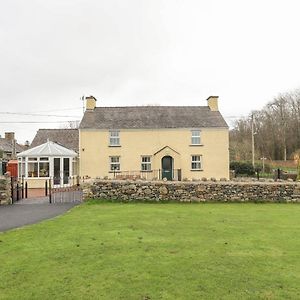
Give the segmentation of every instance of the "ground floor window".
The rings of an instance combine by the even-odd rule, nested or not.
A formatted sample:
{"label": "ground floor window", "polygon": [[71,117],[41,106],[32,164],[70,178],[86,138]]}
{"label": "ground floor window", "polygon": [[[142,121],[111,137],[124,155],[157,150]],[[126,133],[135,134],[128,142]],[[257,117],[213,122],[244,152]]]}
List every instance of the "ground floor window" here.
{"label": "ground floor window", "polygon": [[19,176],[21,177],[25,177],[25,158],[18,158],[18,164]]}
{"label": "ground floor window", "polygon": [[141,171],[151,171],[151,156],[142,156],[141,161]]}
{"label": "ground floor window", "polygon": [[202,168],[202,155],[192,155],[191,158],[191,169],[194,170],[201,170]]}
{"label": "ground floor window", "polygon": [[42,177],[49,177],[49,159],[48,157],[44,157],[36,158],[29,157],[28,159],[27,170],[27,176],[29,177],[33,177],[37,178]]}
{"label": "ground floor window", "polygon": [[120,171],[120,157],[118,156],[111,156],[110,159],[110,171],[114,172],[115,171]]}

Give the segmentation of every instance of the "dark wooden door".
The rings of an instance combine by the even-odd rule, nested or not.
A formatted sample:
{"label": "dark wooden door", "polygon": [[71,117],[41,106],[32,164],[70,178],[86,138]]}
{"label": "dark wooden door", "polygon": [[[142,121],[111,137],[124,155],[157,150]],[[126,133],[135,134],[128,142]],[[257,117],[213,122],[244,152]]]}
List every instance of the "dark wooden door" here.
{"label": "dark wooden door", "polygon": [[172,180],[173,176],[173,158],[170,156],[166,156],[162,158],[162,178],[167,178],[167,180]]}

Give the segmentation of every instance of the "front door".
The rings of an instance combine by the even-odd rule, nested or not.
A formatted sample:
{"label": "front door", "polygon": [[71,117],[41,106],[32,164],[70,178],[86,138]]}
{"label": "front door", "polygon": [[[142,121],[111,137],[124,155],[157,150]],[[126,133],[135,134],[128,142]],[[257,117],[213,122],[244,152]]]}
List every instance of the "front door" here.
{"label": "front door", "polygon": [[61,158],[54,158],[53,165],[53,184],[56,185],[61,185]]}
{"label": "front door", "polygon": [[173,176],[173,158],[170,156],[164,156],[162,159],[162,179],[165,178],[168,180],[172,180]]}

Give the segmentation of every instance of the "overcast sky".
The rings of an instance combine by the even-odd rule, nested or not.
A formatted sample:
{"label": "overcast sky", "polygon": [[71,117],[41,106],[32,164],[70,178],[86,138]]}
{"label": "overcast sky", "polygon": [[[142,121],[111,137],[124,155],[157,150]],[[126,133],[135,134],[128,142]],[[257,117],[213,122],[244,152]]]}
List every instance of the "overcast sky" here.
{"label": "overcast sky", "polygon": [[7,131],[15,131],[18,141],[32,140],[37,128],[62,127],[61,123],[1,123],[17,121],[51,122],[80,119],[82,115],[81,95],[93,95],[98,99],[97,106],[122,106],[152,104],[165,105],[206,105],[207,96],[218,95],[221,113],[231,122],[233,116],[247,115],[252,110],[261,108],[279,93],[289,91],[300,87],[300,41],[299,37],[300,21],[300,1],[254,0],[250,1],[232,0],[44,0],[2,0],[0,12],[0,112],[19,113],[36,113],[66,116],[59,117],[0,114],[0,135]]}

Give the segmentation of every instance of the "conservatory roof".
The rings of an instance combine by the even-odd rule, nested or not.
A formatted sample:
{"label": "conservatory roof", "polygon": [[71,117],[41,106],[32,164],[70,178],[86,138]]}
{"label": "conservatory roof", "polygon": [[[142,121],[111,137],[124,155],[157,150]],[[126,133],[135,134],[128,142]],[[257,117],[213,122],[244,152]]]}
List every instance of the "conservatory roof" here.
{"label": "conservatory roof", "polygon": [[17,157],[37,157],[46,156],[71,157],[77,157],[77,153],[76,152],[65,147],[57,143],[48,140],[46,143],[40,145],[17,154]]}

